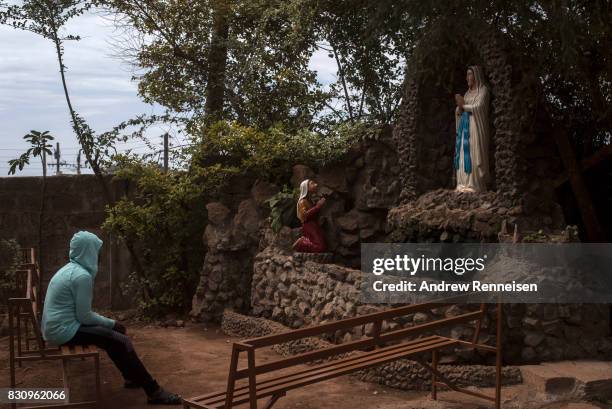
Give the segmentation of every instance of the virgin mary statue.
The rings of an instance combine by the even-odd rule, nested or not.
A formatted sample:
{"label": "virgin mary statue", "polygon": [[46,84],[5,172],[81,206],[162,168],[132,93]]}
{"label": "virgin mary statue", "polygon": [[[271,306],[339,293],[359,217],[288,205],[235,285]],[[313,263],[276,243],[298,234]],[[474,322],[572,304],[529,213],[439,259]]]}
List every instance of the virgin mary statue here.
{"label": "virgin mary statue", "polygon": [[464,96],[455,95],[457,106],[455,113],[456,121],[456,136],[454,160],[454,168],[456,172],[457,191],[468,192],[476,192],[485,191],[489,176],[488,146],[490,134],[489,125],[489,91],[484,82],[484,75],[480,66],[470,66],[467,70],[467,81],[468,89]]}

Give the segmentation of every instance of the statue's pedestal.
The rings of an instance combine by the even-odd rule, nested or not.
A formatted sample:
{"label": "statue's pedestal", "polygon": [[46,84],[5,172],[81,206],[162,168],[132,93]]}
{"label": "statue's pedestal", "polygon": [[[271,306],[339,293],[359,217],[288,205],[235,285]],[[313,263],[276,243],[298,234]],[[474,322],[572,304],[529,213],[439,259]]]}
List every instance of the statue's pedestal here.
{"label": "statue's pedestal", "polygon": [[483,241],[495,242],[503,220],[511,224],[515,223],[520,214],[520,208],[506,208],[495,192],[459,192],[455,190],[441,189],[423,194],[415,200],[390,210],[388,217],[388,221],[393,230],[391,238],[395,242],[450,242]]}
{"label": "statue's pedestal", "polygon": [[[511,207],[495,192],[462,192],[446,189],[438,189],[424,194],[410,202],[389,210],[388,221],[391,228],[390,241],[395,242],[519,242],[523,236],[530,242],[562,242],[573,241],[572,232],[563,230],[562,215],[551,215],[543,216],[536,214],[528,215],[522,206]],[[537,232],[541,230],[548,232],[543,234]]]}
{"label": "statue's pedestal", "polygon": [[320,253],[313,253],[295,252],[293,255],[294,260],[300,262],[310,261],[322,264],[329,264],[333,262],[333,253],[326,253],[328,252]]}

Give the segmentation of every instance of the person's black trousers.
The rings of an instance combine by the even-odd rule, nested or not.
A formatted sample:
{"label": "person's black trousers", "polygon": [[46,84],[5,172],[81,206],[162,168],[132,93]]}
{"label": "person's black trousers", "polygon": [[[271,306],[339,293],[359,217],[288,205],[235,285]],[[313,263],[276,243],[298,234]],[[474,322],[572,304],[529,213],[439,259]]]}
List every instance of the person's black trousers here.
{"label": "person's black trousers", "polygon": [[159,386],[144,366],[135,351],[131,341],[128,336],[108,328],[97,326],[81,326],[73,338],[66,344],[73,345],[94,345],[106,351],[109,357],[122,374],[125,380],[129,381],[143,388],[148,395],[160,388]]}

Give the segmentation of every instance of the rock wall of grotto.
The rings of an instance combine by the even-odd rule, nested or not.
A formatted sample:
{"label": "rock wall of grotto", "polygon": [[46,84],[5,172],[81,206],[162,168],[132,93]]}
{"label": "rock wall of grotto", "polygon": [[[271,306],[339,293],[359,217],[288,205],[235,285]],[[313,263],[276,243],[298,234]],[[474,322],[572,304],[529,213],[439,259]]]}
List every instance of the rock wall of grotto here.
{"label": "rock wall of grotto", "polygon": [[[206,249],[206,255],[199,282],[192,304],[192,317],[207,321],[219,321],[224,308],[230,307],[240,312],[248,312],[250,308],[251,284],[254,257],[258,252],[272,243],[282,251],[288,251],[292,243],[300,234],[300,228],[285,227],[278,233],[271,232],[269,218],[270,210],[266,200],[278,192],[281,187],[260,181],[254,182],[246,180],[238,181],[219,201],[206,204],[208,223],[203,236]],[[398,160],[393,147],[390,130],[385,130],[378,140],[365,140],[355,144],[339,164],[316,170],[303,165],[295,165],[291,182],[294,188],[305,178],[315,178],[319,184],[319,192],[327,197],[327,203],[319,216],[334,263],[356,266],[360,264],[360,242],[383,241],[388,234],[387,219],[388,210],[396,204],[400,192]]]}
{"label": "rock wall of grotto", "polygon": [[[514,57],[506,42],[489,27],[476,29],[474,36],[458,39],[465,52],[456,52],[458,45],[438,36],[442,33],[432,32],[430,40],[439,45],[438,55],[444,55],[444,66],[440,67],[432,60],[434,53],[412,65],[407,70],[399,116],[393,135],[397,147],[400,164],[402,188],[400,199],[402,204],[411,206],[396,209],[392,220],[397,227],[403,227],[400,220],[415,217],[414,205],[422,194],[431,194],[424,201],[441,205],[446,203],[450,209],[476,208],[484,204],[499,215],[498,219],[507,218],[518,224],[521,230],[556,229],[563,227],[562,211],[556,201],[552,181],[562,168],[542,106],[537,85]],[[492,133],[490,158],[492,181],[489,193],[472,195],[458,198],[440,190],[455,187],[454,172],[452,166],[455,126],[453,93],[463,94],[467,87],[465,83],[465,68],[473,63],[484,67],[492,97],[491,121]],[[447,231],[451,236],[462,233],[455,231]],[[485,230],[480,238],[489,239]],[[458,67],[445,71],[445,67]],[[489,217],[485,222],[493,221]]]}

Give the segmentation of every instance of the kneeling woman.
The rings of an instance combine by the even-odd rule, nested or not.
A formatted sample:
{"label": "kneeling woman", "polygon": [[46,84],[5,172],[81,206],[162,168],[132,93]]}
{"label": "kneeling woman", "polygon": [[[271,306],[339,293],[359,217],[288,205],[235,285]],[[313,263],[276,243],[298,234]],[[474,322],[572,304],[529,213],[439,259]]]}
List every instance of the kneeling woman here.
{"label": "kneeling woman", "polygon": [[65,344],[74,345],[94,344],[105,351],[124,377],[126,388],[143,388],[148,398],[148,404],[167,404],[174,405],[182,403],[180,397],[161,388],[146,369],[136,353],[130,339],[126,334],[126,329],[121,323],[94,313],[91,308],[93,284],[98,268],[98,255],[103,242],[91,232],[81,231],[74,235],[70,243],[69,262],[54,275],[50,281],[45,298],[41,329],[44,338],[48,343],[58,346]]}
{"label": "kneeling woman", "polygon": [[302,230],[303,236],[298,239],[293,245],[293,249],[298,252],[319,253],[326,251],[326,245],[323,232],[318,223],[318,214],[320,210],[325,203],[325,198],[321,198],[314,206],[311,197],[317,190],[318,186],[316,182],[312,180],[306,179],[300,184],[300,195],[297,204],[297,216],[302,223]]}

